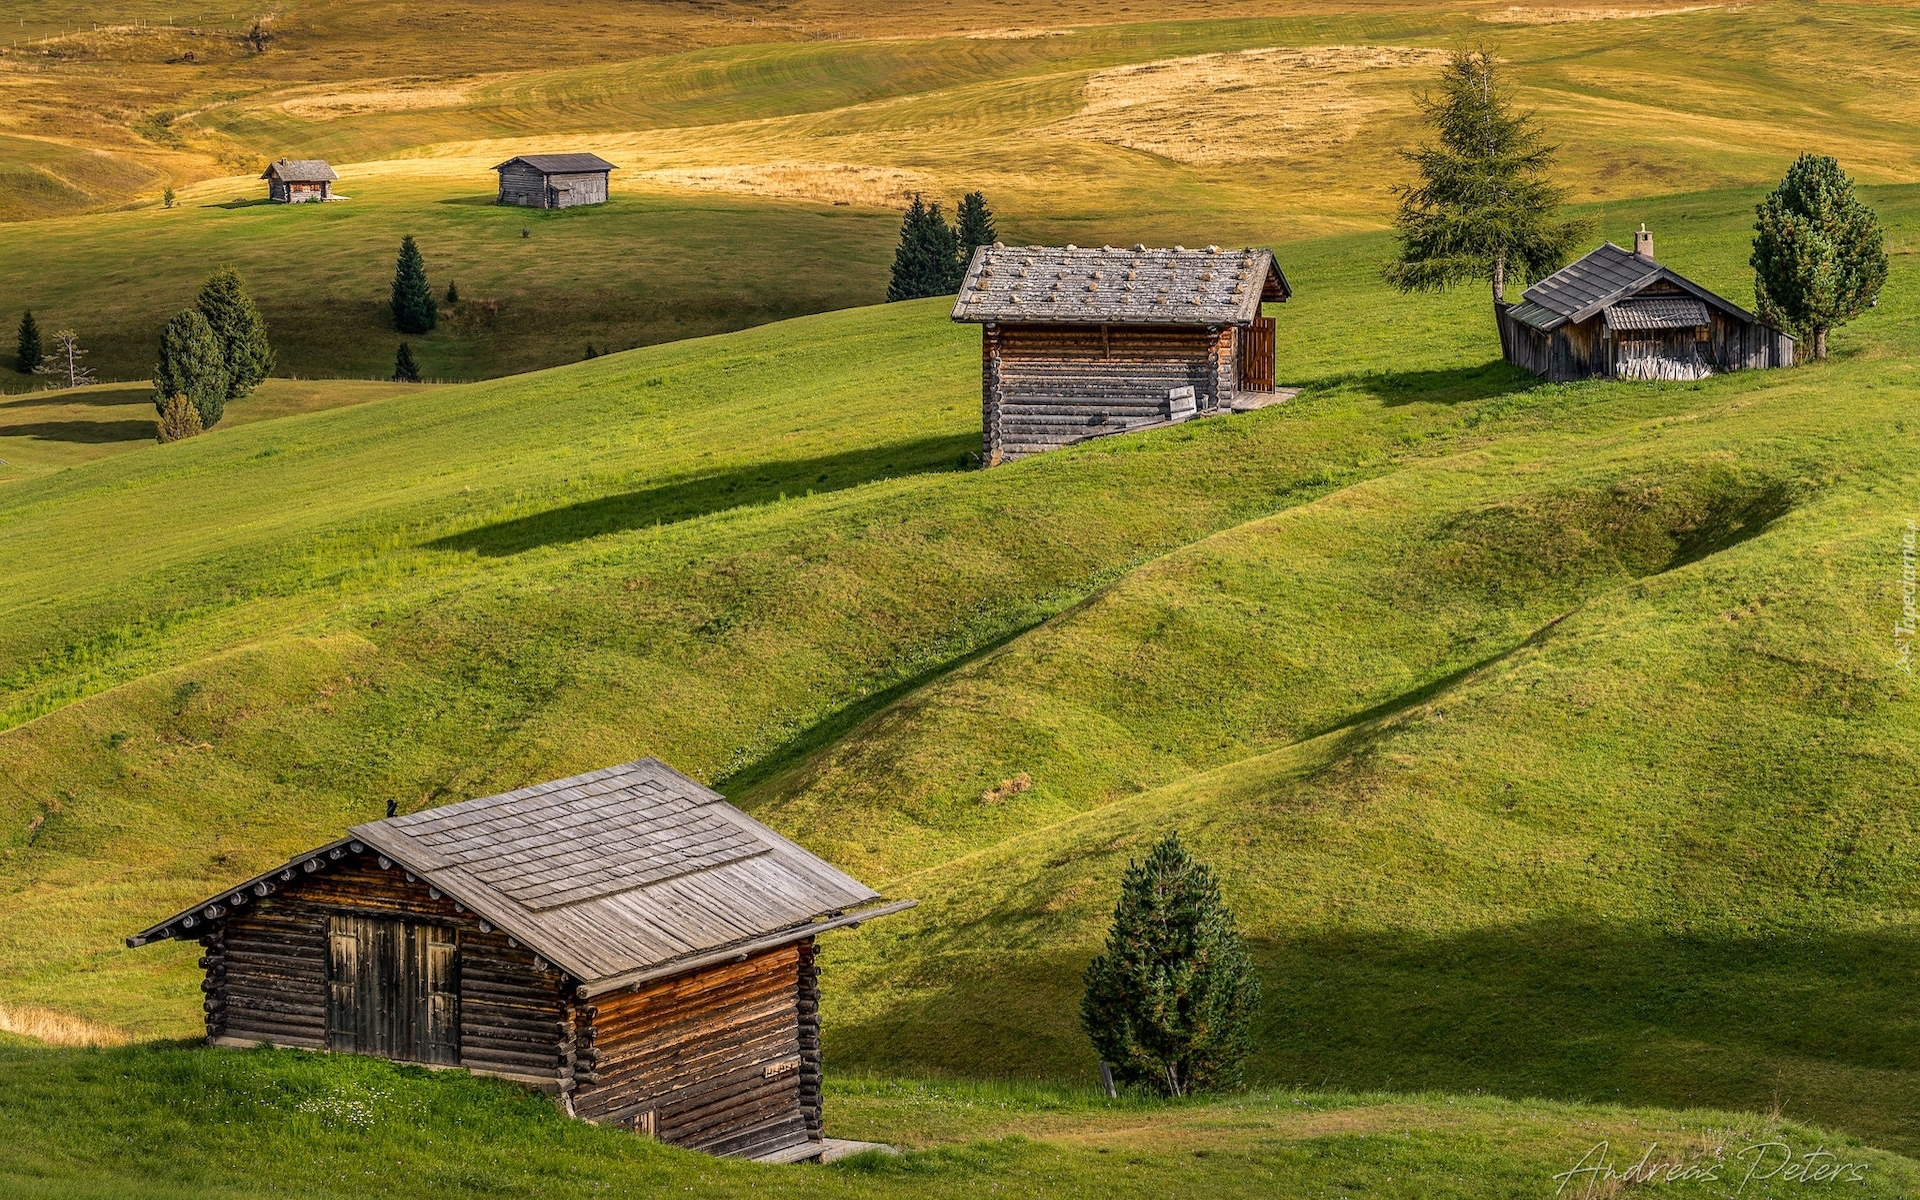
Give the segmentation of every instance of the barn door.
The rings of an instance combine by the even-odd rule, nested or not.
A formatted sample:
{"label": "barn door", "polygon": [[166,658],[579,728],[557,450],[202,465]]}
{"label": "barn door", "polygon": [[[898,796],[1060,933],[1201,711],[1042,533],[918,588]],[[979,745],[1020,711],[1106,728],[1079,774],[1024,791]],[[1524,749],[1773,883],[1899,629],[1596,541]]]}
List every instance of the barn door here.
{"label": "barn door", "polygon": [[1251,392],[1271,392],[1275,390],[1276,360],[1276,318],[1256,317],[1251,326],[1239,330],[1238,381],[1237,390]]}
{"label": "barn door", "polygon": [[444,926],[340,914],[329,919],[328,1046],[333,1050],[430,1063],[459,1062],[457,944],[454,931]]}

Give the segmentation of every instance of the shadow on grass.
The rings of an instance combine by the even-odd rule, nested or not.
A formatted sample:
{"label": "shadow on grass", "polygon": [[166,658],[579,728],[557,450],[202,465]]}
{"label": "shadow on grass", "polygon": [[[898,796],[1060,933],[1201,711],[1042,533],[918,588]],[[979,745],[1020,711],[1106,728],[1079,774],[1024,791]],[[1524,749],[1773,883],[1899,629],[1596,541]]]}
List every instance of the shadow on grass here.
{"label": "shadow on grass", "polygon": [[234,210],[262,206],[272,206],[279,203],[267,197],[257,197],[255,198],[236,198],[226,202],[205,204],[200,207],[229,210]]}
{"label": "shadow on grass", "polygon": [[116,387],[111,386],[79,392],[63,388],[45,388],[11,396],[0,402],[0,408],[46,407],[61,406],[119,407],[143,401],[150,401],[153,390],[150,384],[143,383]]}
{"label": "shadow on grass", "polygon": [[[1909,982],[1920,972],[1920,939],[1902,930],[1701,936],[1630,926],[1540,921],[1435,937],[1375,932],[1327,933],[1289,942],[1254,942],[1265,997],[1247,1075],[1251,1084],[1359,1090],[1483,1092],[1509,1097],[1768,1112],[1838,1128],[1909,1155],[1920,1148],[1911,1117],[1920,1105],[1920,993]],[[867,1018],[831,1020],[828,1053],[842,1070],[1048,1078],[1091,1084],[1098,1066],[1077,1022],[1081,974],[1091,951],[979,954],[964,929],[953,953],[885,967],[894,978],[911,977],[907,995]],[[955,936],[921,929],[914,941]]]}
{"label": "shadow on grass", "polygon": [[38,440],[86,444],[99,444],[136,441],[152,441],[155,437],[155,423],[151,420],[127,420],[123,421],[49,421],[0,426],[0,437],[30,437]]}
{"label": "shadow on grass", "polygon": [[1454,404],[1482,400],[1498,396],[1525,393],[1548,385],[1546,381],[1500,358],[1476,366],[1439,370],[1372,371],[1344,373],[1313,381],[1315,388],[1349,386],[1369,394],[1388,406],[1416,403]]}
{"label": "shadow on grass", "polygon": [[831,492],[891,477],[957,470],[968,453],[978,451],[978,434],[961,434],[894,444],[821,457],[761,463],[636,491],[593,499],[443,537],[426,544],[433,549],[474,552],[491,557],[507,556],[546,545],[566,544],[611,533],[673,523],[783,498]]}

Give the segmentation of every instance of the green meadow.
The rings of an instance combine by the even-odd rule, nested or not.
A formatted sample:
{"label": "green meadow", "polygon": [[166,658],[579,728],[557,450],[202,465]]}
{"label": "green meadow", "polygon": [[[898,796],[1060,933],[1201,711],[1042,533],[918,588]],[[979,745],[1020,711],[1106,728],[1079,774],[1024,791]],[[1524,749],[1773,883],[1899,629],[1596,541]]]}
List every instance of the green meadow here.
{"label": "green meadow", "polygon": [[[1920,707],[1896,648],[1903,538],[1920,518],[1920,175],[1914,9],[1792,0],[1665,10],[1305,4],[1217,12],[961,3],[930,15],[813,0],[658,9],[575,0],[389,15],[370,0],[295,0],[269,19],[270,51],[244,48],[232,13],[130,4],[103,19],[58,0],[0,52],[0,298],[81,332],[105,383],[66,393],[1,368],[0,425],[0,1121],[0,1193],[38,1197],[651,1194],[1483,1196],[1912,1193],[1919,1185]],[[916,909],[826,940],[823,1008],[829,1132],[907,1151],[781,1170],[701,1158],[579,1123],[505,1084],[348,1057],[203,1048],[194,947],[125,948],[126,933],[397,804],[407,812],[652,754],[708,782],[782,832]],[[1574,201],[1616,243],[1645,221],[1664,263],[1745,305],[1753,204],[1802,146],[1838,154],[1885,223],[1894,271],[1879,307],[1835,334],[1830,362],[1688,383],[1547,385],[1502,363],[1483,292],[1404,298],[1379,282],[1394,181],[1436,50],[1490,40],[1554,131]],[[979,469],[979,335],[938,300],[880,306],[903,197],[986,188],[1009,241],[1272,245],[1297,294],[1274,314],[1290,403]],[[1265,992],[1245,1091],[1173,1104],[1100,1094],[1076,1003],[1128,863],[1171,829],[1219,870]],[[224,262],[247,276],[280,350],[278,373],[205,437],[154,446],[149,372],[158,328]],[[622,165],[609,205],[554,214],[493,207],[489,166],[515,153],[592,148]],[[413,345],[433,385],[394,385],[386,287],[403,233],[464,299]],[[277,154],[332,158],[344,203],[272,207],[252,176]],[[1858,1181],[1798,1180],[1786,1157],[1857,1167]],[[1660,1183],[1569,1169],[1674,1163]],[[505,38],[539,40],[546,59],[502,65]]]}

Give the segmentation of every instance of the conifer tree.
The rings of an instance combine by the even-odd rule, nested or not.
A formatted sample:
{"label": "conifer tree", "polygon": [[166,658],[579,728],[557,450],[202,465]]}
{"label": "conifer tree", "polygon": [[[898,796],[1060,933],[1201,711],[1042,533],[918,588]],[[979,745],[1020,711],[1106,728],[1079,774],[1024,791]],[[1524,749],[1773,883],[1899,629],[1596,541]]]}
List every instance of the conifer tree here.
{"label": "conifer tree", "polygon": [[224,267],[206,280],[195,304],[220,342],[227,373],[227,401],[243,398],[268,376],[275,360],[264,321],[236,271],[230,267]]}
{"label": "conifer tree", "polygon": [[1505,286],[1510,273],[1537,279],[1561,267],[1590,229],[1590,222],[1556,217],[1565,193],[1551,182],[1548,174],[1558,147],[1547,144],[1535,115],[1516,111],[1498,75],[1491,50],[1456,51],[1442,74],[1439,97],[1422,95],[1418,101],[1439,142],[1402,154],[1419,170],[1420,182],[1396,189],[1401,201],[1394,220],[1400,245],[1397,259],[1383,267],[1386,280],[1404,292],[1438,290],[1471,280],[1489,280],[1496,304],[1505,302]]}
{"label": "conifer tree", "polygon": [[32,312],[28,310],[24,313],[18,328],[15,368],[22,375],[36,373],[42,362],[43,352],[39,330]]}
{"label": "conifer tree", "polygon": [[422,382],[418,366],[409,344],[404,342],[399,345],[396,357],[392,381],[396,382],[413,383]]}
{"label": "conifer tree", "polygon": [[1811,338],[1815,360],[1827,358],[1827,332],[1876,304],[1889,270],[1883,236],[1873,211],[1858,198],[1853,183],[1834,158],[1802,153],[1775,190],[1757,208],[1756,232],[1750,263],[1755,272],[1756,309],[1762,321],[1804,340]]}
{"label": "conifer tree", "polygon": [[437,324],[437,308],[428,282],[423,257],[411,235],[403,238],[397,261],[391,296],[391,306],[396,328],[403,333],[421,334],[430,331]]}
{"label": "conifer tree", "polygon": [[904,216],[887,298],[891,302],[953,293],[957,289],[961,274],[956,237],[953,230],[947,223],[938,203],[929,206],[919,194],[915,194]]}
{"label": "conifer tree", "polygon": [[1189,856],[1175,834],[1170,834],[1141,862],[1128,863],[1105,951],[1088,966],[1081,1009],[1082,1024],[1103,1059],[1113,1065],[1117,1079],[1175,1096],[1232,1085],[1249,1048],[1251,1018],[1259,1003],[1259,986],[1248,954],[1210,869]]}
{"label": "conifer tree", "polygon": [[199,412],[186,397],[177,395],[167,400],[156,421],[156,440],[162,444],[172,443],[200,434],[203,430]]}
{"label": "conifer tree", "polygon": [[[974,191],[964,196],[957,211],[957,234],[959,245],[958,258],[963,272],[977,247],[993,245],[998,239],[994,219],[982,192]],[[960,282],[956,278],[955,287]]]}
{"label": "conifer tree", "polygon": [[459,302],[459,293],[457,287],[457,281],[450,281],[446,295],[446,304],[450,307],[457,305]]}
{"label": "conifer tree", "polygon": [[203,429],[212,429],[221,418],[228,391],[228,379],[220,340],[203,315],[195,309],[187,309],[175,316],[163,330],[158,361],[154,369],[155,403],[157,413],[165,417],[170,402],[181,397],[196,409]]}

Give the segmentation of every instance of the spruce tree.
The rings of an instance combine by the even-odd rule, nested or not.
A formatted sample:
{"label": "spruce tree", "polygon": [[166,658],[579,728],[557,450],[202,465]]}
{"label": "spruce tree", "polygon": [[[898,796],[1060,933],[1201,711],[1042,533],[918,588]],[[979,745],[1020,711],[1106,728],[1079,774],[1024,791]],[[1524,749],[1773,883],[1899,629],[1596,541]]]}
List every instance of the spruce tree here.
{"label": "spruce tree", "polygon": [[459,302],[459,293],[457,287],[457,281],[450,281],[446,294],[446,304],[450,307],[457,305]]}
{"label": "spruce tree", "polygon": [[28,310],[24,314],[19,325],[17,338],[16,371],[23,375],[36,373],[42,362],[43,352],[39,330],[32,312]]}
{"label": "spruce tree", "polygon": [[243,398],[268,376],[275,360],[264,321],[251,297],[245,292],[240,276],[232,267],[224,267],[206,280],[195,304],[220,341],[227,374],[227,401]]}
{"label": "spruce tree", "polygon": [[1141,862],[1129,862],[1105,951],[1086,969],[1081,1023],[1103,1060],[1112,1063],[1117,1079],[1175,1096],[1232,1085],[1250,1048],[1250,1023],[1259,1002],[1259,986],[1248,954],[1210,869],[1189,856],[1175,834],[1170,834]]}
{"label": "spruce tree", "polygon": [[399,345],[396,357],[392,381],[396,382],[413,383],[422,382],[418,366],[409,344],[404,342]]}
{"label": "spruce tree", "polygon": [[228,390],[227,372],[220,340],[203,315],[195,309],[188,309],[175,316],[163,330],[158,361],[154,369],[155,403],[157,413],[164,417],[171,401],[182,397],[197,410],[203,429],[212,429],[221,418]]}
{"label": "spruce tree", "polygon": [[432,330],[437,322],[437,308],[428,282],[423,259],[413,237],[409,235],[403,238],[397,261],[391,296],[391,307],[396,328],[403,333],[421,334]]}
{"label": "spruce tree", "polygon": [[1755,270],[1756,311],[1763,321],[1802,340],[1811,337],[1815,360],[1827,358],[1827,333],[1875,304],[1887,278],[1889,266],[1882,234],[1873,211],[1857,197],[1853,183],[1834,158],[1803,153],[1791,166],[1779,186],[1758,207],[1750,266]]}
{"label": "spruce tree", "polygon": [[957,211],[957,233],[959,245],[958,259],[963,269],[970,262],[975,249],[982,246],[990,246],[998,240],[994,219],[982,192],[974,191],[964,196]]}
{"label": "spruce tree", "polygon": [[957,289],[961,274],[954,231],[947,223],[937,203],[930,206],[916,193],[904,216],[887,298],[890,302],[954,293]]}
{"label": "spruce tree", "polygon": [[1404,292],[1438,290],[1472,280],[1489,280],[1496,303],[1504,303],[1507,277],[1515,272],[1535,280],[1561,267],[1590,229],[1590,222],[1557,218],[1565,192],[1551,183],[1549,173],[1557,147],[1547,144],[1535,115],[1516,111],[1498,75],[1491,50],[1455,51],[1442,75],[1438,98],[1423,94],[1418,101],[1439,142],[1403,154],[1419,171],[1420,183],[1396,189],[1401,201],[1394,220],[1400,245],[1397,259],[1383,267],[1386,280]]}

